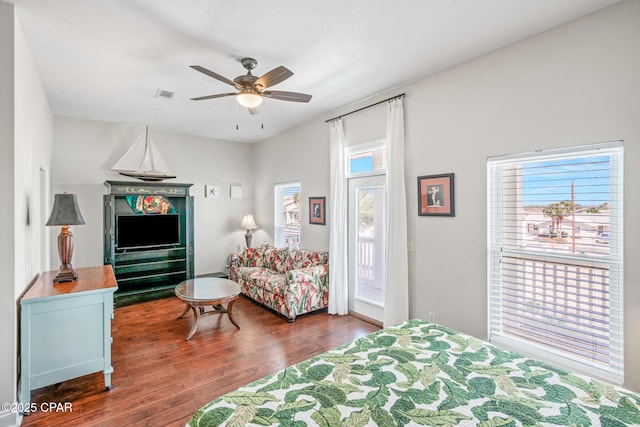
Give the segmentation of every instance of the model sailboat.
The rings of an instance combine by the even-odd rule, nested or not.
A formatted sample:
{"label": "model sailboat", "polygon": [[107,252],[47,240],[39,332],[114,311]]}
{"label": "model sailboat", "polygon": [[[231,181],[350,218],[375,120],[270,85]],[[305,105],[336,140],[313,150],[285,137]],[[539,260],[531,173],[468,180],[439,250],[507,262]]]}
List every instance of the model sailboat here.
{"label": "model sailboat", "polygon": [[139,179],[146,181],[160,181],[167,179],[176,178],[171,173],[155,144],[148,136],[148,125],[144,134],[140,135],[128,151],[112,166],[111,170],[118,172],[122,175]]}

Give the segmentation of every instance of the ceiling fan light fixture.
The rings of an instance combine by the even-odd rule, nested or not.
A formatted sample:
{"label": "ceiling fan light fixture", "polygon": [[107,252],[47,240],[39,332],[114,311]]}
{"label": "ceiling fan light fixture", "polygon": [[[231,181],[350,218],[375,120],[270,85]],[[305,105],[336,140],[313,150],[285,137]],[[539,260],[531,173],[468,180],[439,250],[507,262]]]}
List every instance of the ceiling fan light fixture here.
{"label": "ceiling fan light fixture", "polygon": [[249,91],[242,91],[236,98],[238,103],[242,106],[246,108],[255,108],[259,106],[263,101],[263,97],[255,92]]}
{"label": "ceiling fan light fixture", "polygon": [[235,92],[221,93],[210,95],[191,98],[191,100],[198,101],[225,97],[236,96],[237,101],[242,107],[247,108],[252,115],[258,112],[257,107],[260,106],[265,96],[271,99],[295,102],[309,102],[312,97],[306,94],[286,91],[266,91],[264,90],[276,85],[291,77],[294,74],[290,70],[283,66],[279,66],[266,73],[259,77],[252,75],[251,71],[257,64],[257,60],[250,58],[243,58],[241,62],[244,68],[247,69],[247,74],[236,77],[233,81],[199,65],[190,65],[191,68],[219,81],[229,85],[240,91],[240,93]]}

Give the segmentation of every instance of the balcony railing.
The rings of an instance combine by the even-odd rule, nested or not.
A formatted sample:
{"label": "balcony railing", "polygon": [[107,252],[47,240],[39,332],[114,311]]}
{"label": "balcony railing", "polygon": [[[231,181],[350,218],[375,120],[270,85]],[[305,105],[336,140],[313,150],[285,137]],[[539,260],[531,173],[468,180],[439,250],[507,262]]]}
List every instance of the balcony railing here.
{"label": "balcony railing", "polygon": [[501,265],[503,278],[502,295],[502,325],[505,333],[530,341],[542,343],[579,356],[599,361],[606,364],[609,359],[609,338],[610,284],[608,268],[593,264],[587,265],[567,260],[551,261],[519,254],[517,255],[503,255]]}
{"label": "balcony railing", "polygon": [[357,292],[357,296],[370,300],[382,303],[384,302],[384,284],[385,276],[384,262],[382,254],[376,252],[376,242],[375,237],[359,236],[358,241],[358,252],[357,256],[358,262],[357,268],[358,276],[357,280],[358,284]]}

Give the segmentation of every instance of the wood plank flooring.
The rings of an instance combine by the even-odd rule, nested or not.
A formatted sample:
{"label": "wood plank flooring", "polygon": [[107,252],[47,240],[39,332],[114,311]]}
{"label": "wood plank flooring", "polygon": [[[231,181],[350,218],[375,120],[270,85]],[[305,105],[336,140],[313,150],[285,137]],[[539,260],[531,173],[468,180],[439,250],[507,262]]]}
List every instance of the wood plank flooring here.
{"label": "wood plank flooring", "polygon": [[192,314],[177,320],[185,305],[173,297],[117,308],[112,325],[113,344],[112,349],[112,391],[105,390],[102,373],[97,373],[32,391],[32,400],[38,407],[47,406],[47,402],[72,403],[72,412],[50,412],[36,411],[23,418],[22,426],[184,426],[192,414],[203,405],[217,397],[238,387],[378,329],[379,327],[351,316],[335,316],[322,312],[299,316],[295,323],[289,323],[283,318],[241,296],[233,307],[234,318],[242,328],[236,329],[226,315],[203,316],[198,330],[190,341],[183,340],[192,326]]}

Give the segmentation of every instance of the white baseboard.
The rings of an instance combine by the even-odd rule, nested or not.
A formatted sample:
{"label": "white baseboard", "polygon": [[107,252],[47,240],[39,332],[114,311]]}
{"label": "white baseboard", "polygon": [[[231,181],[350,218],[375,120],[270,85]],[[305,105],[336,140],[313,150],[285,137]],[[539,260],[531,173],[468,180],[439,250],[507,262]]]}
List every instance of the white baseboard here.
{"label": "white baseboard", "polygon": [[22,416],[17,412],[5,412],[0,414],[0,427],[16,427],[20,426],[22,420]]}
{"label": "white baseboard", "polygon": [[362,315],[353,311],[349,310],[348,314],[359,319],[377,326],[381,328],[383,327],[383,322],[381,322],[372,318]]}

